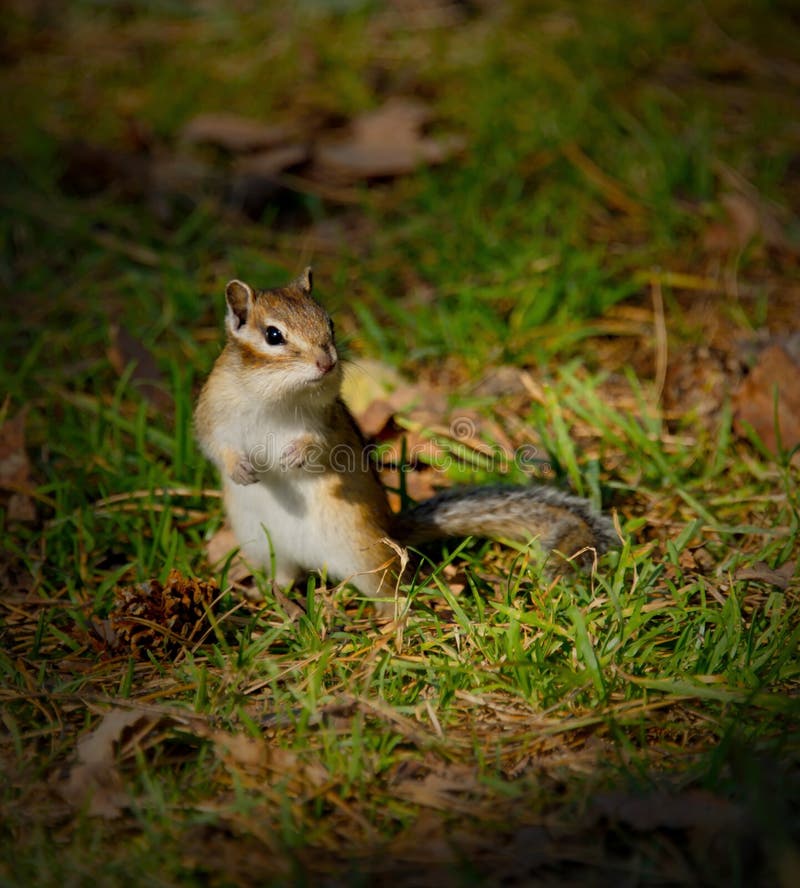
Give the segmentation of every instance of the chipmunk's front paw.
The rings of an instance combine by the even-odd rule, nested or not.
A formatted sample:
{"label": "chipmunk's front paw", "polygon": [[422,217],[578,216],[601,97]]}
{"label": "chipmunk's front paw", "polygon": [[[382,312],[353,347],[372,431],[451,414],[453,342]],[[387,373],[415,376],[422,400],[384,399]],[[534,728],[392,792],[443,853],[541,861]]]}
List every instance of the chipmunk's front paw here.
{"label": "chipmunk's front paw", "polygon": [[310,467],[316,463],[319,455],[315,439],[311,435],[299,437],[285,446],[280,457],[280,465],[283,470],[288,469]]}
{"label": "chipmunk's front paw", "polygon": [[236,483],[240,485],[250,485],[259,481],[259,475],[249,459],[246,455],[242,455],[234,467],[230,474],[231,479]]}

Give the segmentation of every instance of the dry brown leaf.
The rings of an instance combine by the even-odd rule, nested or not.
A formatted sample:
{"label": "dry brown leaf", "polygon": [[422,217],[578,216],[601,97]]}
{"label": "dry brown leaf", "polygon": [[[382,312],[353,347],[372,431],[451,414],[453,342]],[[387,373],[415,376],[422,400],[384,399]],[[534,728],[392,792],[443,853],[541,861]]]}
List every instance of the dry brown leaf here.
{"label": "dry brown leaf", "polygon": [[221,730],[212,732],[210,736],[221,758],[246,769],[260,769],[266,767],[269,757],[269,749],[264,741],[244,734],[235,734]]}
{"label": "dry brown leaf", "polygon": [[476,801],[486,796],[487,790],[476,778],[476,773],[468,767],[456,764],[439,765],[427,771],[422,777],[414,776],[410,779],[399,779],[392,782],[396,795],[421,806],[438,810],[466,813],[475,813]]}
{"label": "dry brown leaf", "polygon": [[368,438],[375,438],[385,431],[396,411],[391,401],[385,398],[377,398],[369,404],[367,408],[356,416],[357,422],[363,433]]}
{"label": "dry brown leaf", "polygon": [[119,816],[130,800],[123,788],[122,780],[116,765],[117,751],[125,733],[152,726],[158,719],[141,711],[124,709],[111,709],[93,730],[78,740],[76,760],[63,780],[56,785],[56,790],[63,799],[76,808],[86,808],[88,815],[112,819]]}
{"label": "dry brown leaf", "polygon": [[267,758],[267,767],[281,778],[291,774],[298,774],[313,786],[318,787],[325,785],[330,780],[330,776],[326,768],[318,761],[314,760],[306,762],[294,752],[278,747],[269,747]]}
{"label": "dry brown leaf", "polygon": [[[765,348],[752,371],[742,382],[734,396],[735,418],[735,429],[740,436],[746,437],[747,425],[753,428],[767,447],[775,454],[778,449],[778,439],[776,433],[776,417],[782,447],[786,452],[800,444],[800,368],[781,345],[773,343]],[[800,453],[795,453],[794,461],[800,457]]]}
{"label": "dry brown leaf", "polygon": [[418,166],[440,164],[464,148],[464,141],[461,137],[452,135],[436,138],[424,136],[422,130],[431,115],[430,109],[418,100],[394,97],[379,108],[353,119],[348,135],[336,140],[321,141],[315,148],[314,159],[319,174],[352,181],[398,176],[413,172]]}
{"label": "dry brown leaf", "polygon": [[[273,584],[273,594],[276,602],[293,622],[300,620],[306,613],[304,609],[297,603],[291,600],[282,590],[277,584]],[[251,600],[258,600],[254,595],[249,596]]]}
{"label": "dry brown leaf", "polygon": [[432,386],[426,383],[403,386],[392,393],[390,399],[398,411],[404,412],[410,422],[422,425],[441,424],[449,409],[448,398],[444,390]]}
{"label": "dry brown leaf", "polygon": [[291,143],[284,145],[280,145],[270,149],[241,157],[234,163],[234,171],[242,176],[258,178],[270,178],[283,171],[303,163],[309,159],[310,151],[307,145],[300,143]]}
{"label": "dry brown leaf", "polygon": [[447,564],[443,570],[443,575],[452,594],[456,596],[460,595],[466,587],[467,583],[467,578],[463,569],[452,564]]}
{"label": "dry brown leaf", "polygon": [[0,489],[10,492],[8,498],[4,497],[0,501],[5,506],[7,518],[12,521],[33,521],[36,515],[33,499],[25,491],[31,487],[30,464],[25,447],[25,422],[27,410],[23,409],[12,418],[5,421],[0,429]]}
{"label": "dry brown leaf", "polygon": [[243,734],[236,734],[212,728],[204,718],[159,707],[140,708],[115,708],[106,713],[96,727],[78,741],[76,756],[65,777],[56,781],[56,790],[62,798],[75,808],[85,808],[90,815],[115,819],[130,803],[130,796],[125,792],[117,764],[120,746],[131,738],[139,742],[158,727],[179,731],[183,735],[189,734],[196,738],[212,742],[219,756],[228,765],[251,771],[268,769],[282,775],[295,773],[313,786],[320,786],[330,778],[321,764],[303,762],[293,753],[280,749],[272,749],[262,740]]}
{"label": "dry brown leaf", "polygon": [[476,395],[482,397],[501,397],[507,395],[528,394],[528,371],[516,366],[508,365],[501,365],[496,367],[488,369],[482,378],[477,382],[471,391]]}
{"label": "dry brown leaf", "polygon": [[441,469],[449,466],[453,459],[449,450],[439,444],[421,431],[410,431],[395,442],[388,445],[382,458],[386,465],[400,465],[405,459],[405,464],[413,468],[420,465],[426,465]]}
{"label": "dry brown leaf", "polygon": [[736,370],[731,367],[731,361],[709,347],[689,345],[683,347],[671,357],[667,370],[662,397],[665,408],[681,416],[693,412],[701,423],[709,427],[717,424],[725,401],[738,378]]}
{"label": "dry brown leaf", "polygon": [[175,720],[183,730],[188,730],[200,738],[210,740],[227,765],[233,765],[251,771],[272,771],[281,781],[290,778],[317,788],[329,782],[330,776],[326,768],[318,760],[308,760],[289,750],[269,745],[265,740],[243,734],[236,734],[211,728],[206,722],[192,716],[185,718],[181,716]]}
{"label": "dry brown leaf", "polygon": [[[232,551],[238,548],[238,541],[229,525],[225,524],[208,541],[205,548],[207,560],[213,571],[219,571]],[[231,561],[228,569],[227,578],[230,583],[238,583],[251,576],[252,572],[238,552]]]}
{"label": "dry brown leaf", "polygon": [[238,548],[238,542],[231,527],[225,523],[207,542],[205,547],[206,557],[210,565],[214,570],[219,569],[224,561],[234,549]]}
{"label": "dry brown leaf", "polygon": [[734,575],[735,581],[754,581],[772,585],[784,591],[788,588],[794,575],[797,565],[797,561],[787,561],[779,569],[774,569],[762,561],[751,566],[738,569]]}
{"label": "dry brown leaf", "polygon": [[191,119],[182,129],[180,137],[183,141],[193,144],[207,144],[224,149],[232,153],[242,153],[271,148],[291,140],[293,134],[288,128],[280,125],[268,125],[258,120],[234,114],[221,112],[200,114]]}
{"label": "dry brown leaf", "polygon": [[449,485],[449,481],[443,473],[421,466],[420,468],[407,474],[405,480],[407,495],[415,502],[421,502],[430,498]]}
{"label": "dry brown leaf", "polygon": [[117,647],[119,643],[117,635],[113,627],[111,620],[92,618],[91,623],[92,629],[97,638],[100,640],[100,644],[92,644],[97,649],[113,649]]}

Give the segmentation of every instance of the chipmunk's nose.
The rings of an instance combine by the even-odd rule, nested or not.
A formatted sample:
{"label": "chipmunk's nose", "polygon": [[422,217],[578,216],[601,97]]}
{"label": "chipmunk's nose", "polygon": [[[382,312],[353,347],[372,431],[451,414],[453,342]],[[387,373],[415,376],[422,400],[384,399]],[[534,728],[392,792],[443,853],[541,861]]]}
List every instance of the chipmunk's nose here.
{"label": "chipmunk's nose", "polygon": [[319,350],[316,360],[316,365],[320,372],[324,374],[328,373],[336,366],[337,360],[337,354],[333,345]]}

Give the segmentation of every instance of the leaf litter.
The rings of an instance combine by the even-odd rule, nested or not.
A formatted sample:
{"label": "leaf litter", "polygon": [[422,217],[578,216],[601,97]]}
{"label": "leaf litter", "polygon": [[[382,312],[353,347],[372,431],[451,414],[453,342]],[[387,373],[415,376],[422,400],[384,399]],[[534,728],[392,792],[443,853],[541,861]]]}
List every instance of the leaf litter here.
{"label": "leaf litter", "polygon": [[434,138],[423,135],[423,127],[431,120],[432,110],[418,99],[393,97],[374,111],[360,115],[351,122],[349,132],[337,138],[330,137],[320,140],[315,148],[312,175],[324,179],[330,177],[335,180],[349,182],[407,175],[422,166],[441,164],[466,147],[463,138],[453,135]]}
{"label": "leaf litter", "polygon": [[[566,791],[568,773],[600,773],[600,763],[611,755],[609,749],[591,750],[591,729],[581,725],[579,713],[564,710],[553,716],[553,725],[539,724],[535,706],[522,705],[514,695],[480,689],[455,712],[443,729],[457,761],[443,760],[427,749],[421,764],[414,740],[429,736],[428,731],[411,724],[384,718],[387,735],[397,731],[401,761],[405,754],[408,767],[394,774],[401,792],[416,793],[429,805],[409,800],[407,827],[396,832],[396,843],[378,849],[373,865],[376,872],[396,865],[392,852],[393,848],[401,859],[454,862],[472,855],[492,877],[507,884],[526,884],[541,874],[541,868],[572,862],[584,867],[583,874],[598,875],[591,867],[605,863],[614,871],[658,871],[664,880],[686,881],[686,874],[676,863],[682,855],[717,859],[717,847],[692,837],[701,825],[703,807],[709,807],[711,823],[732,823],[732,841],[738,841],[735,816],[717,806],[713,795],[678,789],[657,794],[640,794],[633,790],[610,797],[599,795],[586,820],[577,815],[571,823],[539,813],[534,801],[544,785],[556,795]],[[343,789],[325,793],[327,773],[318,770],[309,778],[300,765],[304,757],[276,746],[276,773],[288,778],[292,811],[308,818],[319,845],[299,855],[310,872],[347,873],[345,863],[364,826],[357,820],[362,801]],[[205,805],[220,815],[219,823],[200,834],[200,848],[214,847],[228,854],[216,871],[223,881],[235,877],[252,880],[253,872],[287,872],[285,860],[277,859],[282,850],[274,838],[279,831],[278,801],[269,795],[269,783],[266,778],[253,785],[257,799],[253,811],[244,816],[234,813],[235,807],[229,795],[230,781],[219,780],[216,797]],[[224,193],[233,175],[248,174],[248,164],[254,164],[254,177],[280,175],[282,164],[311,165],[311,150],[301,159],[289,141],[282,147],[249,146],[241,156],[233,156],[246,149],[220,146],[229,156],[226,161],[204,157],[166,157],[159,161],[159,168],[167,172],[146,176],[153,204],[173,191],[194,197],[208,187]],[[766,229],[762,213],[748,196],[742,197],[734,185],[726,184],[736,197],[721,201],[729,227],[722,245],[705,244],[711,254],[708,275],[688,272],[677,258],[675,268],[664,275],[679,291],[681,286],[731,296],[734,278],[716,275],[714,262],[729,263],[744,248],[754,249],[759,257],[762,245],[781,252],[786,246]],[[82,757],[98,759],[110,785],[109,811],[121,800],[112,794],[125,769],[119,755],[129,756],[134,747],[152,749],[181,726],[184,733],[193,734],[179,717],[152,714],[153,722],[135,720],[125,727],[127,716],[110,717],[111,727],[97,726],[100,737]],[[668,726],[655,717],[636,724],[636,730],[646,732],[644,756],[648,763],[659,762],[660,748],[671,736],[680,755],[690,756],[693,750],[712,747],[717,741],[707,712],[682,710],[680,700],[669,701],[673,724]],[[448,408],[419,390],[409,402],[385,400],[368,413],[375,401],[367,401],[363,417],[370,417],[372,435],[390,443],[403,433],[404,423],[426,429],[437,423],[448,428]],[[704,369],[714,366],[715,381],[704,393],[703,415],[711,426],[718,421],[720,406],[739,381],[741,357],[733,343],[723,343],[723,349],[703,352],[680,388],[684,394],[703,382]],[[591,159],[591,151],[579,149],[566,155],[611,209],[636,219],[640,214],[638,203]],[[235,731],[213,746],[218,758],[247,774],[264,775],[265,762],[263,741],[245,735],[240,724]],[[663,494],[658,502],[637,501],[636,479],[633,473],[620,477],[631,488],[626,507],[632,516],[639,504],[650,518],[650,531],[667,539],[684,519],[684,513]],[[474,761],[476,736],[481,742],[480,754],[495,754],[499,742],[505,772],[515,781],[493,796],[468,767]],[[41,603],[4,600],[3,607],[20,621],[14,651],[32,650]],[[737,582],[773,584],[778,589],[788,589],[792,579],[789,561],[777,569],[760,562],[740,569],[733,576]],[[163,679],[158,673],[172,666],[156,648],[157,665],[145,660],[137,665],[138,690],[145,694],[168,694],[175,678]],[[108,690],[120,676],[103,676],[82,652],[71,652],[69,661],[62,650],[64,674],[75,677],[79,666],[85,672],[87,689]],[[364,156],[374,165],[381,159],[379,151],[371,159],[364,143],[352,145],[358,130],[355,118],[349,127],[325,133],[325,138],[349,149],[351,164],[354,158],[366,168]],[[80,703],[54,698],[41,706],[53,708],[41,720],[58,715],[41,730],[56,733],[59,725],[81,724],[75,712],[84,712]],[[641,408],[640,400],[612,379],[603,391],[614,405],[633,412]],[[135,181],[143,169],[135,160],[123,175],[111,171],[102,187],[121,184],[138,194],[142,189]],[[278,646],[268,651],[288,674],[302,674],[309,664]],[[695,543],[682,554],[681,568],[709,572],[709,565],[699,554],[714,557]],[[649,352],[649,328],[637,331],[635,339],[624,333],[621,352],[643,354]],[[269,741],[291,742],[294,721],[290,715],[282,714]],[[604,361],[613,344],[601,337],[586,343],[589,352],[596,347],[600,365],[615,368],[614,360]],[[280,625],[285,616],[268,600],[260,613],[266,626]],[[20,660],[18,673],[32,696],[37,685],[32,665]],[[239,871],[233,859],[242,851],[253,856],[257,868]],[[606,714],[615,726],[624,721],[625,706],[614,701]],[[774,375],[766,374],[766,383],[759,382],[762,396],[783,390]],[[420,872],[409,871],[391,880],[394,885],[419,883]],[[680,572],[668,573],[667,578],[678,586],[677,592],[664,588],[664,601],[679,593]],[[714,323],[702,328],[706,340],[719,347]],[[774,396],[771,411],[764,406],[759,411],[765,424],[774,426]],[[302,810],[302,799],[321,799],[317,813]],[[716,597],[722,607],[728,599],[726,590],[708,588],[710,596]],[[471,417],[479,435],[487,431],[490,441],[501,437]],[[756,502],[746,516],[768,522]],[[590,425],[567,409],[568,420],[574,427]],[[521,795],[517,810],[503,799],[514,791]],[[207,727],[194,726],[194,736],[208,740]],[[364,676],[371,675],[370,653],[365,651]],[[362,819],[371,816],[380,823],[380,816],[364,805]],[[675,396],[673,422],[677,421],[682,399]],[[607,334],[610,340],[618,333],[620,323],[632,328],[628,320],[618,318],[618,329]],[[370,775],[374,786],[383,788],[380,772]],[[337,710],[343,727],[350,715],[346,709]],[[445,885],[447,874],[424,871],[423,877],[440,876]],[[284,158],[270,159],[271,150],[287,152]],[[397,803],[390,791],[384,797],[387,807]],[[426,474],[423,463],[414,468],[413,476]],[[309,757],[321,759],[322,750],[315,746]],[[446,573],[446,580],[460,582],[460,574]],[[21,698],[11,693],[3,699],[18,704]],[[545,743],[548,730],[558,731],[555,739]],[[594,739],[608,730],[597,723]],[[671,354],[671,363],[683,364],[681,355]],[[742,281],[742,289],[737,291],[745,301],[749,294]],[[29,594],[33,584],[25,584],[19,595]],[[213,869],[215,862],[203,860],[195,862]],[[198,858],[197,843],[186,851]],[[514,442],[515,428],[508,426],[509,439]],[[496,395],[503,395],[502,383],[493,390]],[[496,819],[496,835],[492,834],[492,813]],[[706,320],[715,311],[706,304]],[[421,413],[409,418],[417,403]],[[687,306],[677,296],[678,310]],[[613,466],[614,454],[609,454],[608,466]],[[85,804],[85,798],[76,797],[77,805]],[[266,151],[266,160],[258,160],[261,151]],[[86,765],[79,754],[76,766]],[[710,353],[712,363],[702,363]],[[452,661],[457,661],[454,642]],[[418,816],[420,829],[414,830]],[[404,847],[400,837],[408,837]],[[266,692],[263,705],[269,705]],[[202,646],[197,652],[202,659]]]}
{"label": "leaf litter", "polygon": [[[734,399],[736,430],[740,436],[747,437],[749,429],[753,429],[764,444],[773,454],[794,452],[793,461],[800,462],[800,398],[800,363],[792,357],[784,345],[774,342],[766,346],[759,356],[756,364],[734,393]],[[800,334],[795,334],[795,341],[800,345]],[[800,347],[793,350],[800,352]]]}
{"label": "leaf litter", "polygon": [[[173,146],[156,142],[147,133],[131,147],[95,144],[79,138],[62,144],[65,169],[60,182],[66,192],[88,196],[114,189],[131,199],[143,199],[158,217],[166,221],[176,215],[176,201],[187,200],[195,204],[212,194],[218,203],[236,208],[251,218],[260,219],[267,207],[285,205],[290,194],[316,193],[335,203],[352,201],[354,196],[337,187],[405,176],[424,166],[438,165],[463,152],[466,140],[455,133],[432,137],[423,132],[433,119],[433,110],[420,99],[394,95],[372,111],[353,117],[345,127],[333,128],[308,118],[293,124],[271,123],[227,112],[205,112],[192,117],[176,135]],[[210,157],[202,151],[211,148],[219,155]]]}
{"label": "leaf litter", "polygon": [[329,780],[324,768],[316,762],[304,764],[294,752],[273,746],[253,737],[216,728],[206,718],[171,707],[146,705],[121,701],[102,713],[100,720],[92,730],[78,738],[74,757],[71,763],[54,773],[51,782],[58,794],[74,808],[104,819],[115,819],[137,802],[124,783],[124,765],[133,761],[138,753],[148,753],[172,739],[196,744],[201,741],[210,741],[215,749],[218,761],[235,770],[260,775],[267,780],[269,774],[286,776],[294,772],[301,778],[302,785],[313,790],[325,784]]}

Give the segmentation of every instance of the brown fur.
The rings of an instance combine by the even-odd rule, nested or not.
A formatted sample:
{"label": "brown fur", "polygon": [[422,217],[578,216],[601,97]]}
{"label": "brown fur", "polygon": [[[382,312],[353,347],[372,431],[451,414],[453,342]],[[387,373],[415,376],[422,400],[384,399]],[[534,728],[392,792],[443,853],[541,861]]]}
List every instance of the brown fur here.
{"label": "brown fur", "polygon": [[[228,284],[228,341],[200,395],[195,416],[198,436],[207,453],[236,484],[265,483],[285,492],[290,501],[296,476],[250,476],[251,466],[221,441],[232,439],[219,433],[264,410],[262,422],[290,430],[291,461],[272,470],[318,472],[313,481],[316,514],[308,516],[308,532],[323,540],[345,540],[353,561],[336,579],[358,578],[355,584],[372,597],[385,596],[392,590],[399,560],[384,538],[411,545],[445,537],[486,536],[526,542],[536,538],[545,551],[555,550],[568,557],[586,548],[600,553],[617,542],[610,520],[594,512],[586,501],[550,487],[484,487],[447,491],[399,515],[391,514],[384,489],[371,462],[365,460],[363,435],[337,392],[340,378],[330,319],[324,309],[311,297],[310,271],[286,287],[256,291],[238,281]],[[264,335],[268,326],[278,327],[286,342],[272,348]],[[326,556],[335,564],[342,552],[329,552]],[[319,446],[321,463],[311,463]],[[583,555],[581,564],[589,564],[592,557]],[[323,569],[322,563],[307,566],[311,569]],[[289,551],[288,561],[301,555]],[[328,536],[331,527],[340,534]]]}

